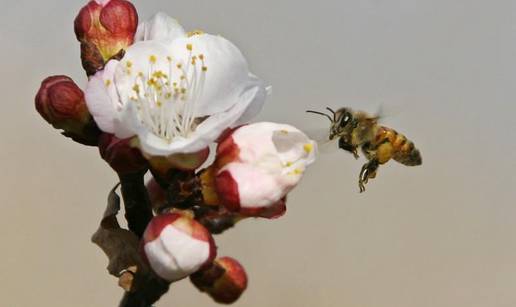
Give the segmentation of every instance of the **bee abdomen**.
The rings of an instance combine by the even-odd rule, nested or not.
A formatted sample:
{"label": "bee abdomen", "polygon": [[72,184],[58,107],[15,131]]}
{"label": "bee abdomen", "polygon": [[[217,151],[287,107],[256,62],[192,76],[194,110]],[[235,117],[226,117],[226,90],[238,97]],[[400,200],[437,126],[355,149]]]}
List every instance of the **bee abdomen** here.
{"label": "bee abdomen", "polygon": [[392,144],[393,150],[393,159],[398,162],[408,166],[414,166],[422,164],[422,160],[421,155],[419,151],[415,146],[413,142],[407,139],[404,135],[397,132],[393,129],[385,127],[381,127],[377,136],[377,141],[386,141]]}
{"label": "bee abdomen", "polygon": [[404,136],[400,135],[405,140],[395,143],[399,146],[394,146],[395,150],[394,159],[395,160],[405,165],[410,166],[416,166],[422,164],[422,158],[419,150],[415,146],[413,142],[407,139]]}

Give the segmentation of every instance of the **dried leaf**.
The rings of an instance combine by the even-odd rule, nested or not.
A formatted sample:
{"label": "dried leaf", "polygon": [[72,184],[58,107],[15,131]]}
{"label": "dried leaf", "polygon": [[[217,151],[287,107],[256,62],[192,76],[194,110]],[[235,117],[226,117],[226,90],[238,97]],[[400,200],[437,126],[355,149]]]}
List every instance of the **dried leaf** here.
{"label": "dried leaf", "polygon": [[141,262],[138,249],[139,245],[139,240],[137,236],[131,232],[121,228],[116,217],[120,209],[120,198],[116,193],[119,183],[110,191],[108,198],[108,203],[99,227],[92,237],[92,242],[99,246],[107,256],[109,260],[107,268],[109,273],[114,276],[119,277],[121,272],[133,266],[138,266]]}
{"label": "dried leaf", "polygon": [[169,282],[158,277],[149,267],[139,254],[139,239],[133,232],[121,228],[117,219],[117,215],[120,209],[120,198],[116,192],[119,185],[118,183],[109,193],[107,206],[99,228],[92,237],[92,241],[102,249],[109,259],[109,263],[107,268],[110,274],[119,278],[118,283],[126,292],[120,305],[125,307],[132,306],[150,306],[169,290]]}

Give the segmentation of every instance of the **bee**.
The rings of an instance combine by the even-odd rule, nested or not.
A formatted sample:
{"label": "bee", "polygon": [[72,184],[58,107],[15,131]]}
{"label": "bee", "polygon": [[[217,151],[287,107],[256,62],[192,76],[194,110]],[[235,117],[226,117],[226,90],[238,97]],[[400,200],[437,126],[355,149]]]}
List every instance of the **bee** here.
{"label": "bee", "polygon": [[308,113],[312,113],[324,116],[330,120],[331,124],[328,137],[330,141],[338,139],[338,147],[351,153],[357,160],[359,157],[357,150],[359,146],[368,162],[363,165],[359,175],[358,184],[361,193],[365,191],[365,186],[368,182],[368,180],[376,177],[379,166],[384,164],[392,159],[406,166],[416,166],[422,164],[422,158],[419,150],[415,147],[414,143],[395,130],[378,124],[379,116],[374,116],[362,111],[355,111],[349,108],[341,108],[335,111],[328,107],[326,108],[332,115],[322,112],[307,110]]}

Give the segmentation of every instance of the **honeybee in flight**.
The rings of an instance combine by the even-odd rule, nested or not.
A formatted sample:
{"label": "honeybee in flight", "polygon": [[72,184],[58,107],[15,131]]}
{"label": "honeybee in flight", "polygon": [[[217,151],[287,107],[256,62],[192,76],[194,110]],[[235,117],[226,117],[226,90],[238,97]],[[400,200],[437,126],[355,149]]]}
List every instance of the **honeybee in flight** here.
{"label": "honeybee in flight", "polygon": [[372,116],[365,112],[361,111],[355,111],[348,108],[341,108],[335,111],[328,107],[326,109],[332,114],[309,110],[307,112],[325,116],[330,120],[331,124],[328,137],[330,141],[338,139],[338,147],[353,154],[356,159],[360,158],[356,149],[360,147],[368,162],[363,165],[358,180],[359,188],[361,193],[365,191],[365,186],[369,179],[375,178],[380,165],[387,163],[391,158],[400,163],[407,166],[416,166],[422,164],[422,158],[419,150],[415,148],[414,143],[393,129],[378,124],[379,116]]}

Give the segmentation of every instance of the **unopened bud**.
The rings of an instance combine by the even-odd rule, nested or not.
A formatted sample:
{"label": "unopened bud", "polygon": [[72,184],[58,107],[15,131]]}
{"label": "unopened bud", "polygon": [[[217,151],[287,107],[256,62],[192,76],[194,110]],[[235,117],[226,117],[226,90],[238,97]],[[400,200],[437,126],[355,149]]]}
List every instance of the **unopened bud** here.
{"label": "unopened bud", "polygon": [[99,143],[98,145],[101,157],[120,175],[141,172],[147,169],[147,162],[141,154],[140,150],[132,145],[132,139],[119,139],[112,134],[102,133],[99,139]]}
{"label": "unopened bud", "polygon": [[138,17],[136,9],[131,2],[124,0],[92,0],[85,6],[80,11],[74,22],[74,26],[76,37],[81,43],[81,56],[85,70],[87,71],[88,75],[92,75],[98,70],[102,69],[105,62],[112,58],[123,54],[124,50],[133,43],[135,34],[138,24]]}
{"label": "unopened bud", "polygon": [[65,135],[70,137],[79,142],[88,145],[96,145],[98,140],[99,131],[94,122],[90,114],[86,105],[83,91],[76,85],[72,79],[66,76],[52,76],[43,80],[40,88],[35,98],[35,105],[37,110],[42,117],[55,128],[63,130]]}
{"label": "unopened bud", "polygon": [[145,231],[143,238],[143,249],[144,255],[153,270],[157,275],[166,280],[172,282],[182,279],[199,270],[211,264],[216,255],[216,247],[213,239],[209,231],[196,221],[189,216],[178,212],[161,214],[153,218]]}
{"label": "unopened bud", "polygon": [[201,291],[205,292],[213,298],[217,303],[231,304],[235,302],[247,288],[247,275],[242,265],[234,259],[229,257],[222,257],[214,261],[212,266],[207,269],[198,272],[190,276],[190,278],[193,284]]}
{"label": "unopened bud", "polygon": [[290,125],[263,122],[242,126],[232,131],[219,140],[215,163],[202,173],[201,178],[204,201],[210,204],[218,202],[229,210],[248,217],[252,216],[257,217],[275,218],[281,216],[286,210],[284,198],[299,182],[307,166],[315,160],[316,144],[301,131]]}

